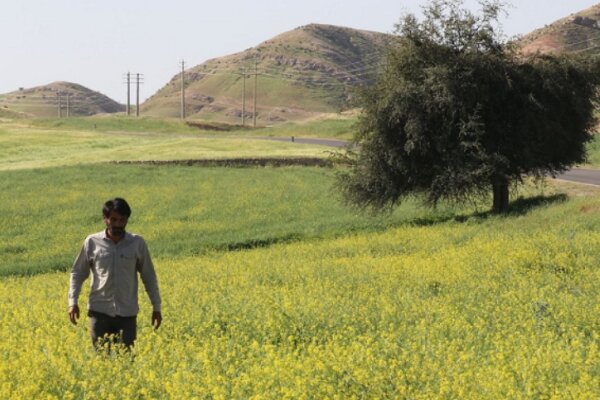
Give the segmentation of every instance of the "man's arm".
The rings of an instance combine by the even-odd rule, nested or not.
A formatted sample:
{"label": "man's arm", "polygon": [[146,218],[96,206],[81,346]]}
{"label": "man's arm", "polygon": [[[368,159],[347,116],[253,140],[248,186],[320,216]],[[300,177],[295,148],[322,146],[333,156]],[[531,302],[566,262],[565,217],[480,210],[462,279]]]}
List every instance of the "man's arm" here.
{"label": "man's arm", "polygon": [[145,288],[153,307],[152,320],[152,324],[157,329],[160,325],[162,321],[161,306],[161,300],[156,273],[148,248],[144,240],[141,238],[140,257],[138,261],[138,269]]}
{"label": "man's arm", "polygon": [[82,287],[83,283],[88,277],[90,273],[90,264],[87,255],[87,241],[82,247],[72,267],[70,278],[70,285],[68,295],[68,300],[69,310],[68,312],[70,321],[76,325],[80,315],[80,311],[78,305],[78,300]]}

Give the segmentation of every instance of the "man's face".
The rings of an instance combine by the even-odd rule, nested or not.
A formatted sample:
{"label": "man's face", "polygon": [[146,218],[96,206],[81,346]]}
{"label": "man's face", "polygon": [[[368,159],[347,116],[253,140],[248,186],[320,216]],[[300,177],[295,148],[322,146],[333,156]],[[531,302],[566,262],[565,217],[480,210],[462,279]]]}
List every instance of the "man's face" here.
{"label": "man's face", "polygon": [[108,232],[110,237],[122,237],[124,234],[128,219],[126,216],[122,215],[117,212],[113,210],[109,213],[108,217],[104,217],[104,221],[107,227]]}

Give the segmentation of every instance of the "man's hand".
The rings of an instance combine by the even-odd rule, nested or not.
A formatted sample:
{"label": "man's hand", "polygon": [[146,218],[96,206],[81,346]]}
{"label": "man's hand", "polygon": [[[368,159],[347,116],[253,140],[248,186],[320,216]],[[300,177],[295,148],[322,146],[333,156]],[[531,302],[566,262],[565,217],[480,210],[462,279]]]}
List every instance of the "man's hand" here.
{"label": "man's hand", "polygon": [[69,318],[72,324],[77,325],[77,319],[81,318],[80,317],[80,311],[78,305],[74,305],[70,307],[68,312]]}
{"label": "man's hand", "polygon": [[162,316],[160,311],[153,311],[152,316],[152,327],[153,325],[155,329],[158,329],[160,327],[162,320]]}

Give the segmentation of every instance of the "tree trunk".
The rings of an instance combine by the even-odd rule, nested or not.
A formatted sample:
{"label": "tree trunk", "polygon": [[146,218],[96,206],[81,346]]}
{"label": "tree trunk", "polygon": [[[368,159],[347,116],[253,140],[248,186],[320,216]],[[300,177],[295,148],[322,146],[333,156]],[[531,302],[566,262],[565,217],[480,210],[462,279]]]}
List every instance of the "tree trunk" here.
{"label": "tree trunk", "polygon": [[500,214],[508,212],[509,208],[509,185],[507,179],[499,179],[493,182],[493,213]]}

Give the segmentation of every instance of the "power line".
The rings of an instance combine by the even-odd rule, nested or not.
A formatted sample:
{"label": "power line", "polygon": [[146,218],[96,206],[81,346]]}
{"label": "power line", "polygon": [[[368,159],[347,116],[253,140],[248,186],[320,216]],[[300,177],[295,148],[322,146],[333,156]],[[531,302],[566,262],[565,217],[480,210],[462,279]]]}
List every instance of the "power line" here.
{"label": "power line", "polygon": [[[351,79],[358,82],[368,81],[371,79],[355,79],[365,76],[376,73],[380,66],[379,64],[374,64],[354,69],[352,73],[344,71],[328,73],[324,71],[287,71],[285,72],[280,69],[273,66],[262,66],[257,72],[266,76],[275,77],[286,80],[294,81],[298,83],[306,83],[306,79],[316,78],[323,82],[328,81],[333,84],[344,84],[338,81]],[[195,73],[199,75],[217,75],[240,74],[232,71],[230,68],[213,68],[209,71]]]}
{"label": "power line", "polygon": [[[253,106],[253,126],[256,126],[257,112],[258,75],[279,79],[296,84],[303,84],[309,87],[330,87],[334,85],[346,85],[340,81],[351,80],[354,84],[370,81],[372,79],[360,79],[374,73],[379,67],[379,63],[372,63],[381,57],[379,52],[374,52],[360,60],[349,62],[336,67],[346,69],[329,71],[322,68],[314,70],[283,70],[276,64],[258,66],[258,59],[254,58],[254,73],[248,73],[245,67],[241,73],[243,78],[242,111],[242,124],[245,124],[245,81],[248,76],[254,75]],[[56,102],[58,117],[62,117],[66,96],[66,114],[70,117],[72,109],[72,100],[79,102],[89,100],[94,105],[99,106],[108,105],[112,106],[119,104],[111,99],[95,99],[77,95],[72,97],[70,93],[57,92],[56,100],[37,96],[29,98],[23,95],[22,103],[31,102],[51,103]],[[185,94],[185,61],[181,60],[181,118],[186,119]],[[239,72],[232,72],[231,68],[213,67],[208,71],[196,72],[199,76],[240,74]],[[127,87],[127,98],[126,111],[127,115],[131,115],[131,74],[129,70],[124,76]],[[143,83],[143,74],[135,73],[136,85],[136,116],[140,115],[139,94],[140,89],[139,85]],[[0,98],[0,101],[15,103],[21,102],[20,95],[16,99]]]}
{"label": "power line", "polygon": [[595,45],[597,46],[594,46],[583,49],[572,51],[570,52],[574,54],[575,54],[584,52],[589,51],[595,50],[600,48],[600,45]]}
{"label": "power line", "polygon": [[31,94],[18,94],[14,96],[0,95],[0,104],[7,106],[16,106],[21,108],[39,110],[33,112],[41,112],[53,108],[58,118],[68,117],[79,115],[88,115],[94,112],[105,112],[120,111],[121,104],[98,93],[93,93],[89,96],[75,92],[75,93],[63,90],[54,90],[51,95],[37,93]]}
{"label": "power line", "polygon": [[[568,50],[576,47],[579,45],[593,41],[600,40],[600,30],[585,25],[581,25],[577,24],[579,26],[585,29],[594,31],[592,36],[578,42],[568,43],[563,46],[563,49]],[[593,46],[585,48],[571,51],[569,52],[573,53],[577,53],[595,49],[596,48],[600,47],[600,46]]]}
{"label": "power line", "polygon": [[[318,70],[317,71],[313,70],[304,73],[298,70],[293,71],[294,75],[305,74],[318,74],[331,77],[339,76],[344,77],[348,77],[348,74],[366,72],[370,69],[377,68],[380,62],[372,63],[372,61],[377,61],[383,57],[380,52],[374,52],[361,60],[339,65],[336,67],[339,69],[352,67],[352,68],[332,73],[327,73],[326,71]],[[281,69],[276,65],[265,66],[261,64],[260,68],[261,72],[270,72],[281,73]],[[221,68],[212,66],[209,70],[214,71],[210,73],[213,74],[220,72],[231,72],[231,68]],[[199,70],[198,74],[210,74],[207,72],[200,72]],[[356,67],[357,64],[363,64],[363,65]],[[285,73],[290,74],[290,71]]]}
{"label": "power line", "polygon": [[371,64],[368,64],[350,69],[346,70],[340,70],[332,72],[325,71],[321,70],[317,70],[303,71],[297,69],[293,71],[288,71],[282,72],[281,69],[274,65],[270,66],[261,66],[261,71],[269,73],[274,73],[281,74],[298,76],[309,75],[320,75],[334,78],[337,77],[341,78],[345,78],[349,77],[358,73],[362,73],[369,72],[375,70],[379,67],[380,63],[375,63]]}
{"label": "power line", "polygon": [[[0,102],[4,102],[12,104],[19,104],[42,103],[56,105],[58,100],[58,96],[48,96],[44,97],[34,96],[23,96],[20,98],[12,98],[0,97]],[[119,103],[109,98],[101,99],[83,96],[75,95],[71,93],[68,93],[72,101],[82,103],[89,102],[95,105],[102,105],[106,104],[115,105],[119,105]],[[64,95],[68,92],[60,92]]]}
{"label": "power line", "polygon": [[[277,74],[268,74],[264,73],[262,75],[298,84],[303,84],[313,86],[347,86],[347,84],[341,81],[340,77],[331,76],[327,77],[328,76],[313,77],[305,75]],[[347,79],[352,79],[353,83],[356,84],[372,81],[372,79],[364,78],[359,77],[369,75],[370,73],[366,73],[350,76],[346,76]]]}

